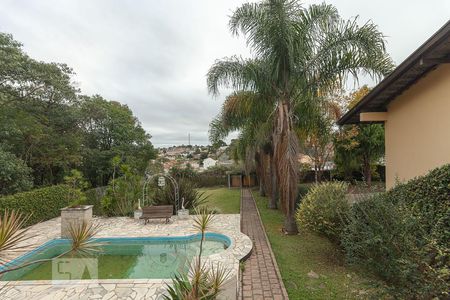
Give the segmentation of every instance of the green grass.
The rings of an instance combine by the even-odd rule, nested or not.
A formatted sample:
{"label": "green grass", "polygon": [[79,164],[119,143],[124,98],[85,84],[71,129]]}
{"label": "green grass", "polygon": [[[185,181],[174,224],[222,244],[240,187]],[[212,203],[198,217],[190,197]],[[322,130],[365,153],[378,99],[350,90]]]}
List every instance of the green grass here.
{"label": "green grass", "polygon": [[[267,208],[267,198],[259,196],[254,190],[253,194],[257,203],[262,219],[274,253],[286,288],[290,299],[366,299],[376,297],[375,293],[380,291],[373,285],[378,282],[366,275],[360,270],[345,265],[343,255],[337,247],[327,239],[310,232],[302,232],[295,236],[287,236],[282,233],[283,215],[279,210],[271,210]],[[318,279],[312,278],[307,275],[312,271],[319,275]]]}
{"label": "green grass", "polygon": [[212,208],[217,208],[220,213],[227,214],[240,214],[240,193],[241,195],[240,189],[230,189],[222,187],[216,187],[212,188],[202,188],[198,190],[205,192],[205,195],[208,195],[207,201],[207,205]]}

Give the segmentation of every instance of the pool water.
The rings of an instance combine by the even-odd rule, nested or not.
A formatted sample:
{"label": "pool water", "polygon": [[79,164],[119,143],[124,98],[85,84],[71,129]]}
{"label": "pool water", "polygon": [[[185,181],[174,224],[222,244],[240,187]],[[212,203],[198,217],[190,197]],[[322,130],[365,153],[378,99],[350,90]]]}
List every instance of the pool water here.
{"label": "pool water", "polygon": [[[194,256],[199,255],[200,235],[194,235],[185,237],[159,237],[137,238],[100,238],[95,240],[102,244],[98,253],[86,255],[77,255],[69,254],[59,258],[53,259],[70,248],[69,240],[57,239],[50,241],[27,254],[12,261],[10,266],[23,264],[30,261],[52,258],[52,260],[26,267],[22,269],[6,273],[0,280],[68,280],[91,279],[161,279],[172,278],[174,274],[186,272]],[[221,234],[207,233],[203,246],[203,256],[215,254],[225,250],[230,244],[229,238]]]}

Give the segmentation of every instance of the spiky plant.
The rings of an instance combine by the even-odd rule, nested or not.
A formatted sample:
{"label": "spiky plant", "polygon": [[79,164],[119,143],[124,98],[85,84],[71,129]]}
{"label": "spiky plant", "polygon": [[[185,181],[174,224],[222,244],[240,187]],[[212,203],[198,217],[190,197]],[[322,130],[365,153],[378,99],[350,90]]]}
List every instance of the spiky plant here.
{"label": "spiky plant", "polygon": [[5,211],[3,215],[4,216],[0,216],[0,263],[4,263],[6,259],[6,254],[11,251],[16,251],[20,249],[27,247],[25,246],[19,246],[20,243],[25,241],[31,237],[26,235],[28,228],[23,228],[28,219],[29,218],[25,216],[12,210],[11,212]]}
{"label": "spiky plant", "polygon": [[[68,254],[78,254],[85,255],[101,251],[99,247],[104,244],[97,242],[93,238],[98,232],[100,227],[96,224],[83,222],[81,223],[71,224],[69,228],[70,241],[71,245],[70,249],[53,258],[36,260],[12,267],[8,267],[0,271],[0,275],[9,272],[24,268],[34,264],[50,261],[53,259],[62,257]],[[19,249],[16,244],[27,239],[30,237],[27,237],[22,239],[12,238],[4,245],[8,245],[8,250],[15,250]],[[27,229],[20,229],[24,222],[25,217],[18,217],[17,216],[12,218],[19,218],[21,226],[15,227],[22,235]],[[12,219],[10,214],[6,219],[6,220]],[[5,220],[4,216],[2,220]]]}
{"label": "spiky plant", "polygon": [[83,221],[82,223],[71,223],[68,229],[69,235],[71,242],[71,247],[70,252],[80,254],[86,255],[99,252],[101,249],[100,247],[105,243],[99,243],[94,240],[95,235],[99,232],[100,228],[99,224],[91,222],[87,222]]}
{"label": "spiky plant", "polygon": [[204,263],[202,263],[201,257],[203,249],[203,243],[206,231],[210,228],[211,223],[214,219],[214,216],[207,207],[204,206],[197,209],[194,218],[194,228],[198,230],[201,235],[198,257],[192,263],[190,267],[189,275],[185,274],[176,274],[172,280],[172,284],[167,286],[167,295],[162,296],[167,300],[199,300],[197,299],[211,300],[216,299],[229,275],[230,271],[224,266],[220,264],[208,266]]}

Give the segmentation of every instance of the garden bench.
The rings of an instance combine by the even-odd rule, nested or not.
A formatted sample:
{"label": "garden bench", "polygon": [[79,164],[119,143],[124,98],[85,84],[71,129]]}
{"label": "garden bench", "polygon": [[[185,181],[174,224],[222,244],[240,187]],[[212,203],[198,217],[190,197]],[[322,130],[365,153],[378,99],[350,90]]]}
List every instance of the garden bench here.
{"label": "garden bench", "polygon": [[159,206],[148,206],[143,208],[142,211],[142,216],[139,218],[145,220],[144,224],[145,224],[151,219],[166,219],[165,223],[168,223],[170,218],[173,214],[173,206],[171,205],[161,205]]}

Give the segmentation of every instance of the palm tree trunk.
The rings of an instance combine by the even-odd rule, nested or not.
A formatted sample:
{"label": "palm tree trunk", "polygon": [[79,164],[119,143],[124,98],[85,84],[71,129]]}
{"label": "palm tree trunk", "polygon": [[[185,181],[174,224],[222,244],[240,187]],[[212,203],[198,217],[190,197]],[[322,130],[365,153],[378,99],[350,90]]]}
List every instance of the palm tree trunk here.
{"label": "palm tree trunk", "polygon": [[285,215],[284,230],[286,234],[297,234],[298,230],[295,220],[295,215],[296,201],[298,190],[297,184],[298,180],[298,150],[299,146],[297,136],[293,129],[291,108],[288,99],[284,99],[278,103],[275,119],[274,140],[274,157],[276,162],[279,187],[279,191],[281,208]]}
{"label": "palm tree trunk", "polygon": [[256,170],[259,187],[259,192],[260,196],[265,196],[265,188],[264,165],[264,161],[263,152],[261,151],[256,151],[255,154]]}
{"label": "palm tree trunk", "polygon": [[277,209],[278,195],[278,191],[277,184],[278,186],[276,170],[276,165],[273,153],[273,151],[272,150],[269,154],[269,171],[270,183],[271,189],[269,202],[268,207],[271,209]]}

